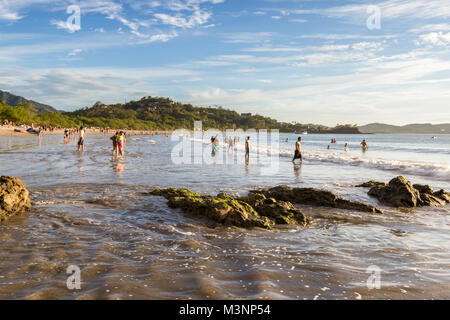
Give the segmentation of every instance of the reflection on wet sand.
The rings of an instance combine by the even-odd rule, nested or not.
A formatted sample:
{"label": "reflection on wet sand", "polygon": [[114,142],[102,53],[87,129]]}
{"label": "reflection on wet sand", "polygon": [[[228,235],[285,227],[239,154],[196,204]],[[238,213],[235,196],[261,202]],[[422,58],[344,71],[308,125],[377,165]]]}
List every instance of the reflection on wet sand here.
{"label": "reflection on wet sand", "polygon": [[300,164],[295,164],[293,165],[295,177],[295,183],[299,183],[301,180],[301,173],[302,165]]}
{"label": "reflection on wet sand", "polygon": [[[393,173],[355,166],[307,161],[303,165],[291,167],[290,157],[280,161],[280,169],[268,176],[259,175],[261,167],[254,156],[244,163],[245,156],[242,151],[236,151],[237,165],[173,165],[170,158],[173,144],[163,136],[155,136],[156,145],[144,139],[128,141],[126,158],[116,161],[111,159],[109,137],[87,137],[89,152],[77,154],[75,145],[65,146],[62,137],[43,137],[40,148],[34,139],[0,139],[0,160],[3,172],[23,178],[33,195],[33,209],[28,214],[16,217],[0,225],[0,298],[61,299],[347,299],[395,299],[450,298],[449,267],[450,235],[448,226],[449,208],[419,208],[411,213],[383,207],[385,215],[369,215],[359,212],[303,206],[297,207],[314,220],[313,224],[306,228],[278,226],[273,230],[242,230],[237,228],[211,227],[206,221],[170,208],[166,199],[147,195],[154,187],[185,187],[200,193],[215,195],[221,191],[242,196],[254,188],[286,184],[328,189],[348,198],[375,204],[364,189],[352,187],[368,178],[387,181]],[[81,268],[82,286],[80,291],[69,291],[66,286],[68,265],[77,265]],[[382,269],[382,285],[380,290],[368,290],[366,269],[373,264]],[[449,189],[444,180],[418,181],[417,175],[414,180]],[[209,157],[210,145],[205,147],[204,155]]]}

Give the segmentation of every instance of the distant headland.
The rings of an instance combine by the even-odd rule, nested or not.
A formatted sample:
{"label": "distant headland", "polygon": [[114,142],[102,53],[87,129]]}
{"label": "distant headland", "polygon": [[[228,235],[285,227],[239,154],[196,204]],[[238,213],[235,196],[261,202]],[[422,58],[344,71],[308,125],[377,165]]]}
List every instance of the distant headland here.
{"label": "distant headland", "polygon": [[302,134],[307,133],[335,133],[356,134],[360,133],[356,125],[338,125],[332,128],[323,125],[280,122],[274,119],[257,114],[247,113],[241,113],[220,107],[196,107],[192,105],[176,102],[168,98],[155,97],[147,96],[138,101],[133,101],[123,104],[105,104],[97,101],[92,107],[88,107],[71,112],[58,111],[54,108],[6,92],[2,92],[4,98],[0,103],[0,120],[6,120],[19,124],[38,124],[42,126],[46,126],[70,128],[78,126],[136,130],[172,130],[182,128],[192,130],[195,121],[202,121],[204,129],[216,128],[221,130],[232,129],[277,129],[281,132]]}
{"label": "distant headland", "polygon": [[424,133],[437,134],[450,133],[450,124],[435,125],[431,124],[415,124],[403,126],[398,126],[376,123],[360,126],[353,124],[338,125],[334,127],[329,127],[317,124],[307,124],[295,122],[281,122],[269,117],[250,113],[241,113],[221,107],[199,107],[174,101],[168,98],[146,96],[138,101],[131,101],[126,103],[108,104],[97,102],[91,107],[87,107],[71,112],[59,111],[54,107],[31,100],[0,90],[0,121],[6,120],[19,124],[35,124],[43,126],[70,128],[81,126],[100,128],[139,130],[172,130],[182,128],[192,130],[195,121],[202,121],[204,129],[216,128],[221,130],[230,129],[277,129],[282,133],[311,134],[358,134],[381,133]]}

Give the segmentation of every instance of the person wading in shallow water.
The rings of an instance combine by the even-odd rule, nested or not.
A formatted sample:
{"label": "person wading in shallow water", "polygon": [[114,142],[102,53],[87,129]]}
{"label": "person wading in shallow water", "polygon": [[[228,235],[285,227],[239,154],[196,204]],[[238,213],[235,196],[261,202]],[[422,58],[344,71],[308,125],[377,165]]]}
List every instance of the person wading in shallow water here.
{"label": "person wading in shallow water", "polygon": [[84,143],[85,135],[85,131],[84,127],[80,127],[79,132],[78,150],[79,151],[81,150],[84,151]]}
{"label": "person wading in shallow water", "polygon": [[124,156],[124,146],[126,141],[125,134],[122,130],[119,134],[117,142],[118,143],[117,145],[119,153],[119,156],[122,157]]}
{"label": "person wading in shallow water", "polygon": [[113,157],[117,157],[118,155],[118,142],[119,132],[116,132],[115,135],[113,135],[110,139],[112,140],[113,148]]}
{"label": "person wading in shallow water", "polygon": [[250,136],[248,136],[245,143],[245,156],[246,160],[248,160],[250,156]]}
{"label": "person wading in shallow water", "polygon": [[300,159],[300,163],[304,162],[303,161],[301,150],[301,144],[302,138],[300,137],[298,137],[298,139],[296,143],[295,154],[293,159],[292,161],[294,164],[296,159]]}
{"label": "person wading in shallow water", "polygon": [[369,148],[368,147],[366,140],[365,139],[361,142],[362,150],[365,151]]}

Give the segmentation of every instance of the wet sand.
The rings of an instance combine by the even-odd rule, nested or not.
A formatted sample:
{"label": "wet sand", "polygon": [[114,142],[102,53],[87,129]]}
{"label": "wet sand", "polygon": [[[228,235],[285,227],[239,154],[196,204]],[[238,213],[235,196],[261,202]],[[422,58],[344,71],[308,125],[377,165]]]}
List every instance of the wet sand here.
{"label": "wet sand", "polygon": [[[109,136],[93,135],[86,140],[86,152],[76,152],[76,140],[65,145],[61,136],[49,135],[41,139],[29,138],[0,137],[0,161],[4,173],[21,178],[27,184],[33,199],[33,209],[26,214],[13,217],[0,225],[0,299],[343,299],[450,299],[450,226],[449,221],[450,207],[399,210],[385,207],[366,194],[368,190],[354,186],[371,179],[387,181],[396,175],[405,174],[411,181],[449,190],[446,165],[434,174],[426,165],[422,171],[415,167],[416,175],[408,174],[411,166],[384,161],[375,165],[370,161],[371,151],[360,155],[358,164],[346,154],[336,163],[337,153],[330,159],[325,149],[329,136],[309,136],[305,144],[305,163],[301,166],[292,166],[291,154],[280,157],[280,169],[271,175],[261,175],[257,164],[238,162],[232,165],[175,165],[171,160],[171,153],[177,143],[164,136],[134,136],[127,140],[125,159],[112,159]],[[281,184],[330,190],[343,197],[380,206],[385,215],[370,215],[360,212],[303,206],[297,206],[315,221],[308,227],[278,227],[273,230],[244,230],[236,228],[212,227],[204,220],[170,208],[164,198],[149,196],[148,192],[157,187],[185,187],[202,194],[216,195],[219,191],[238,196],[256,188]],[[400,144],[400,150],[389,150],[391,156],[399,160],[406,151],[425,162],[431,156],[436,165],[447,158],[450,142],[442,139],[431,145],[427,136],[380,136],[371,137],[372,150],[380,143],[383,150],[403,139],[410,139]],[[81,271],[81,290],[69,290],[66,285],[68,266],[77,265]],[[372,265],[380,269],[381,289],[370,289],[367,285]],[[244,159],[242,142],[236,154],[237,159]],[[359,137],[346,136],[353,146],[358,144]],[[210,145],[205,145],[205,157],[210,154]]]}

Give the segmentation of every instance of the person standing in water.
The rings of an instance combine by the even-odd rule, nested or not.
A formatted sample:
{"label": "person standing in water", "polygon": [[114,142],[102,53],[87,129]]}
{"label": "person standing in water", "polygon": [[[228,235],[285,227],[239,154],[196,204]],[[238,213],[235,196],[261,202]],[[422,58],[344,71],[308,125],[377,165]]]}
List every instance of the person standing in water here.
{"label": "person standing in water", "polygon": [[248,136],[246,141],[245,144],[245,158],[248,160],[250,156],[250,136]]}
{"label": "person standing in water", "polygon": [[118,155],[118,144],[119,132],[116,132],[115,135],[109,138],[112,140],[113,148],[113,157],[117,157]]}
{"label": "person standing in water", "polygon": [[348,143],[345,143],[344,147],[344,151],[346,151],[346,153],[349,149]]}
{"label": "person standing in water", "polygon": [[298,137],[298,139],[296,143],[295,152],[295,153],[294,157],[292,161],[294,164],[296,159],[300,159],[300,163],[304,162],[303,161],[301,150],[301,144],[302,138],[300,137]]}
{"label": "person standing in water", "polygon": [[84,150],[84,144],[85,134],[85,130],[83,126],[81,126],[79,130],[79,136],[78,147],[78,151],[82,150],[83,152]]}
{"label": "person standing in water", "polygon": [[368,147],[366,140],[364,139],[361,143],[361,144],[363,151],[365,151],[369,148]]}
{"label": "person standing in water", "polygon": [[119,154],[122,157],[124,157],[124,146],[126,141],[125,139],[125,135],[123,131],[120,131],[117,142],[117,146]]}

